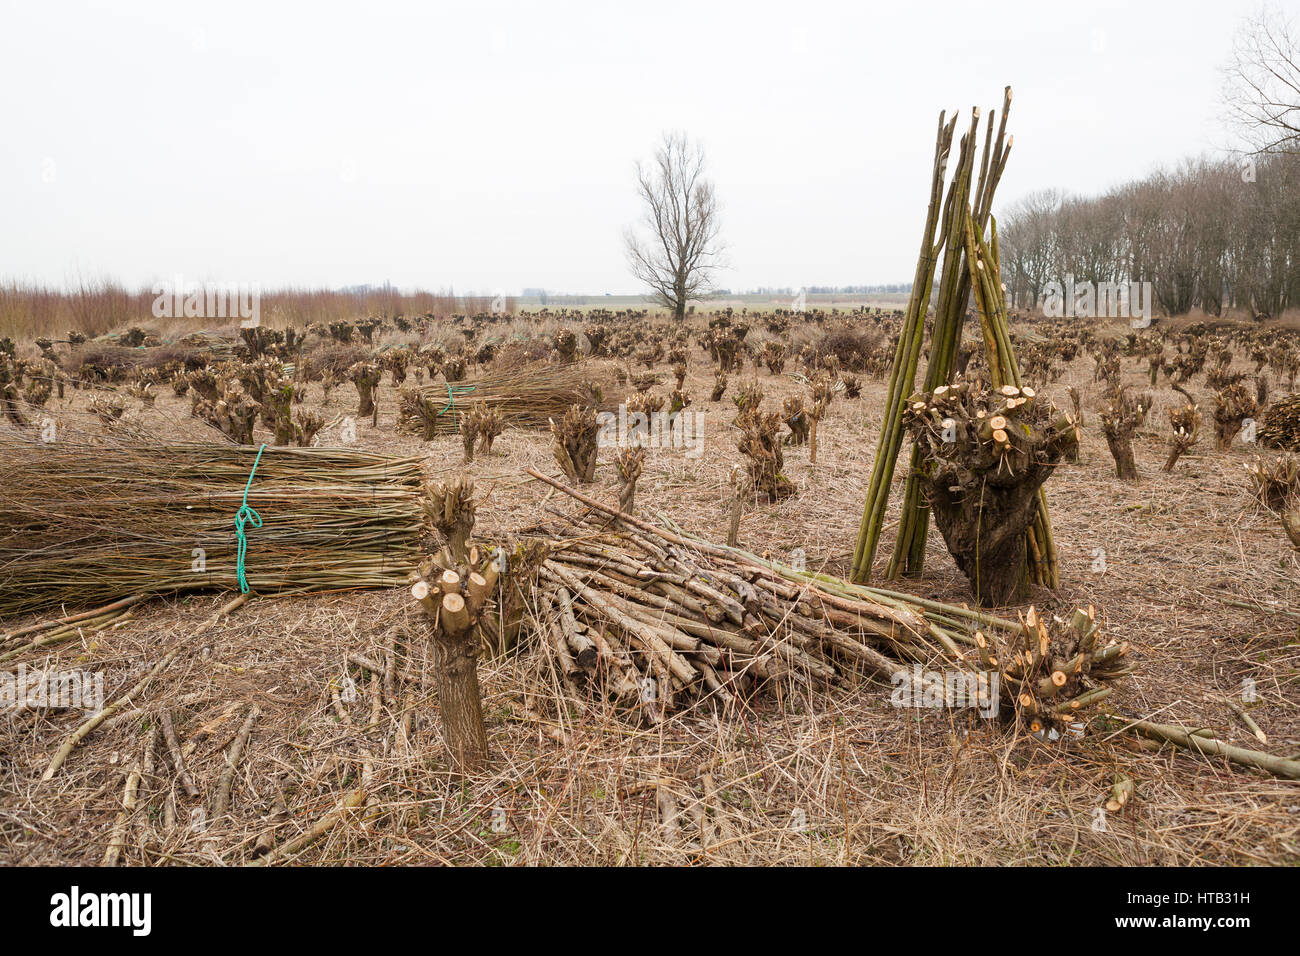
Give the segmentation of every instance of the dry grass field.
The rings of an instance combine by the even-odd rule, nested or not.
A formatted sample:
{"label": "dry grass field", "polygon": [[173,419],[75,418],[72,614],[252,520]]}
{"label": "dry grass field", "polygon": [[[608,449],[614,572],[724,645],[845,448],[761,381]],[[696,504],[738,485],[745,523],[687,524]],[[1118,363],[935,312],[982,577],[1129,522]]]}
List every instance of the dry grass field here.
{"label": "dry grass field", "polygon": [[[234,596],[198,592],[149,600],[115,623],[0,665],[103,672],[105,701],[115,701],[169,652],[177,653],[135,700],[83,739],[51,780],[41,780],[53,753],[84,717],[78,712],[21,708],[0,715],[0,863],[98,865],[113,846],[121,863],[139,865],[240,864],[262,859],[322,865],[367,864],[1253,865],[1300,862],[1300,783],[1144,740],[1098,720],[1081,738],[1038,739],[1015,721],[983,719],[971,711],[896,708],[885,683],[851,672],[835,685],[773,680],[747,704],[687,706],[653,726],[596,695],[574,699],[529,638],[514,653],[478,663],[491,758],[489,772],[464,778],[453,772],[441,740],[432,664],[408,589],[257,596],[197,636],[194,631]],[[1046,484],[1059,552],[1062,588],[1034,590],[1032,604],[1049,615],[1093,605],[1108,637],[1128,642],[1137,668],[1108,702],[1117,713],[1209,730],[1218,740],[1291,758],[1300,750],[1300,555],[1251,492],[1244,466],[1259,449],[1239,441],[1221,453],[1207,436],[1163,474],[1170,436],[1164,410],[1183,401],[1164,378],[1152,390],[1156,407],[1134,441],[1139,482],[1120,481],[1097,422],[1103,394],[1083,351],[1039,392],[1068,409],[1067,384],[1081,389],[1083,417],[1078,462],[1063,462]],[[860,399],[838,392],[820,426],[816,464],[805,446],[785,448],[785,472],[798,491],[775,504],[747,503],[739,529],[739,546],[786,562],[801,550],[810,569],[848,576],[885,400],[883,378],[864,375]],[[356,421],[355,448],[420,459],[428,478],[471,477],[479,504],[474,537],[492,543],[583,510],[577,502],[523,473],[530,466],[560,478],[546,429],[511,427],[467,465],[456,434],[425,440],[398,429],[399,395],[386,373],[377,393],[378,419]],[[692,346],[685,390],[703,423],[702,455],[650,449],[637,491],[637,513],[715,542],[727,538],[732,469],[738,464],[732,395],[741,382],[757,379],[769,407],[806,388],[797,362],[777,376],[748,362],[719,403],[708,400],[714,374],[706,351]],[[957,605],[971,600],[967,582],[932,527],[924,574],[889,586]],[[342,417],[357,414],[357,390],[344,381],[328,392],[308,384],[304,404],[330,422],[315,443],[339,444]],[[149,415],[155,439],[192,434],[191,401],[163,386]],[[81,422],[89,399],[115,387],[107,384],[50,397],[44,413]],[[192,797],[157,738],[161,712],[170,716],[196,794]],[[613,504],[619,482],[604,450],[587,494]],[[907,466],[898,468],[877,576],[887,560]],[[1099,812],[1118,776],[1134,781],[1133,797],[1120,813]],[[259,711],[237,767],[226,756],[253,704]],[[210,803],[230,767],[230,811],[213,821]],[[1240,718],[1244,681],[1254,681],[1248,712],[1268,738],[1262,744]],[[1146,364],[1122,356],[1123,380],[1146,389]],[[621,359],[584,358],[591,375],[611,374]],[[387,659],[397,664],[391,682],[363,664]],[[0,620],[10,633],[51,614]],[[139,801],[124,814],[123,791],[133,779]],[[537,322],[534,334],[543,342],[559,323]],[[1210,394],[1195,381],[1188,387],[1208,410]],[[19,339],[18,355],[35,360],[32,341]],[[794,341],[823,334],[795,323]],[[1244,348],[1233,366],[1250,371]]]}

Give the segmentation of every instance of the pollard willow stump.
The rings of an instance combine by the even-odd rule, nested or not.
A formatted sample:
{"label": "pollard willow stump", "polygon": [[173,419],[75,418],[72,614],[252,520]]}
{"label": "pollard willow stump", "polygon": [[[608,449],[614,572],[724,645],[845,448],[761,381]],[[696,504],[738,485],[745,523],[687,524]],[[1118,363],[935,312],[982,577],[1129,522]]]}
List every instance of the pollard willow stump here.
{"label": "pollard willow stump", "polygon": [[[1028,596],[1027,551],[1033,542],[1026,534],[1038,513],[1038,492],[1067,448],[1077,443],[1077,429],[1070,417],[1059,413],[1054,406],[1040,406],[1033,388],[1006,385],[990,394],[964,381],[952,386],[941,386],[909,405],[904,421],[914,440],[918,467],[914,474],[952,556],[969,580],[977,602],[984,606],[1005,605]],[[1035,554],[1034,564],[1041,564],[1043,555]]]}
{"label": "pollard willow stump", "polygon": [[497,571],[490,565],[483,573],[471,572],[464,576],[453,570],[445,570],[434,584],[419,580],[412,588],[412,595],[421,605],[430,624],[430,645],[433,653],[443,738],[455,768],[462,773],[474,773],[487,769],[488,745],[477,673],[477,662],[481,640],[478,628],[478,614],[493,588]]}

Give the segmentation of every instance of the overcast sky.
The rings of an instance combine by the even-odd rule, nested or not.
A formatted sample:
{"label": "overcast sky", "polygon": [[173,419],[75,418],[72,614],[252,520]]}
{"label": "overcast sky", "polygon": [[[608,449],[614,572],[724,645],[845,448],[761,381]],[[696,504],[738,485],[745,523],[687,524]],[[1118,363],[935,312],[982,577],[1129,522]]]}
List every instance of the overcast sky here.
{"label": "overcast sky", "polygon": [[[523,287],[590,293],[640,291],[626,269],[621,234],[637,217],[633,163],[649,155],[663,129],[680,129],[703,142],[718,193],[730,267],[719,280],[731,288],[908,282],[914,269],[939,109],[1000,108],[1003,86],[1012,84],[1014,149],[999,193],[1004,203],[1044,186],[1091,193],[1183,158],[1231,145],[1220,118],[1221,70],[1240,20],[1259,4],[1232,0],[1024,2],[684,3],[317,3],[225,2],[192,9],[176,3],[0,2],[0,278],[56,283],[108,276],[136,285],[179,274],[188,280],[331,287],[388,280],[402,287],[516,293]],[[1294,16],[1300,0],[1280,4]]]}

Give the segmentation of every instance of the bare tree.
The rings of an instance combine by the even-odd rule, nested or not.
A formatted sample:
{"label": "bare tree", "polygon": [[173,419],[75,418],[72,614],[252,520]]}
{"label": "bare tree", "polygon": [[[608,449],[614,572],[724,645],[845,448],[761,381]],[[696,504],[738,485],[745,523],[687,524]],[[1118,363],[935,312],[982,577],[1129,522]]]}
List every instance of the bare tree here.
{"label": "bare tree", "polygon": [[705,159],[703,149],[678,132],[665,134],[650,166],[637,165],[638,190],[645,207],[644,223],[650,235],[643,237],[630,228],[625,236],[630,266],[634,275],[649,287],[655,300],[672,311],[678,320],[684,319],[688,299],[712,292],[713,271],[720,266],[721,249],[716,199],[712,184],[705,177]]}
{"label": "bare tree", "polygon": [[1059,230],[1057,218],[1065,197],[1055,190],[1043,190],[1024,197],[1012,206],[1003,218],[1005,224],[1000,227],[1004,259],[1010,268],[1005,271],[1010,275],[1016,304],[1034,308],[1047,281],[1055,277],[1052,271]]}
{"label": "bare tree", "polygon": [[1236,36],[1232,57],[1227,68],[1226,106],[1232,119],[1250,143],[1255,154],[1274,152],[1300,153],[1300,40],[1294,27],[1276,11],[1265,8],[1262,12],[1246,21]]}

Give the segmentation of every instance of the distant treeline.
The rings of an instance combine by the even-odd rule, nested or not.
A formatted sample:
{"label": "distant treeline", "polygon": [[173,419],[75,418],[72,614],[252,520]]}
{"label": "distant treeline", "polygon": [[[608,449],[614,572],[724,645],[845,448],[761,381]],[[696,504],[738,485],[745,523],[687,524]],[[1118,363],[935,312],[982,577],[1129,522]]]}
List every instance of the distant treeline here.
{"label": "distant treeline", "polygon": [[1074,279],[1081,282],[1151,282],[1158,312],[1181,316],[1196,307],[1216,317],[1228,309],[1248,310],[1252,315],[1280,315],[1286,308],[1300,306],[1300,154],[1279,153],[1252,159],[1202,159],[1186,162],[1175,171],[1160,171],[1095,197],[1070,196],[1053,190],[1028,195],[1007,210],[998,223],[1003,278],[1013,305],[1029,309],[1041,303],[1046,284]]}
{"label": "distant treeline", "polygon": [[[0,282],[0,337],[29,338],[42,335],[57,339],[73,329],[93,336],[131,325],[151,326],[163,321],[191,328],[226,325],[229,319],[209,315],[190,318],[172,308],[169,313],[158,309],[159,301],[176,298],[170,283],[160,285],[132,289],[112,280],[85,280],[63,289],[10,280]],[[431,314],[442,317],[457,313],[487,312],[497,304],[513,314],[517,304],[515,297],[502,297],[499,303],[486,296],[457,296],[453,292],[401,291],[386,283],[382,286],[356,286],[346,289],[301,288],[243,289],[246,295],[255,296],[259,317],[265,324],[278,326],[349,321],[370,316],[386,317]],[[194,287],[201,292],[205,287],[201,282]],[[172,317],[160,320],[161,313]]]}

